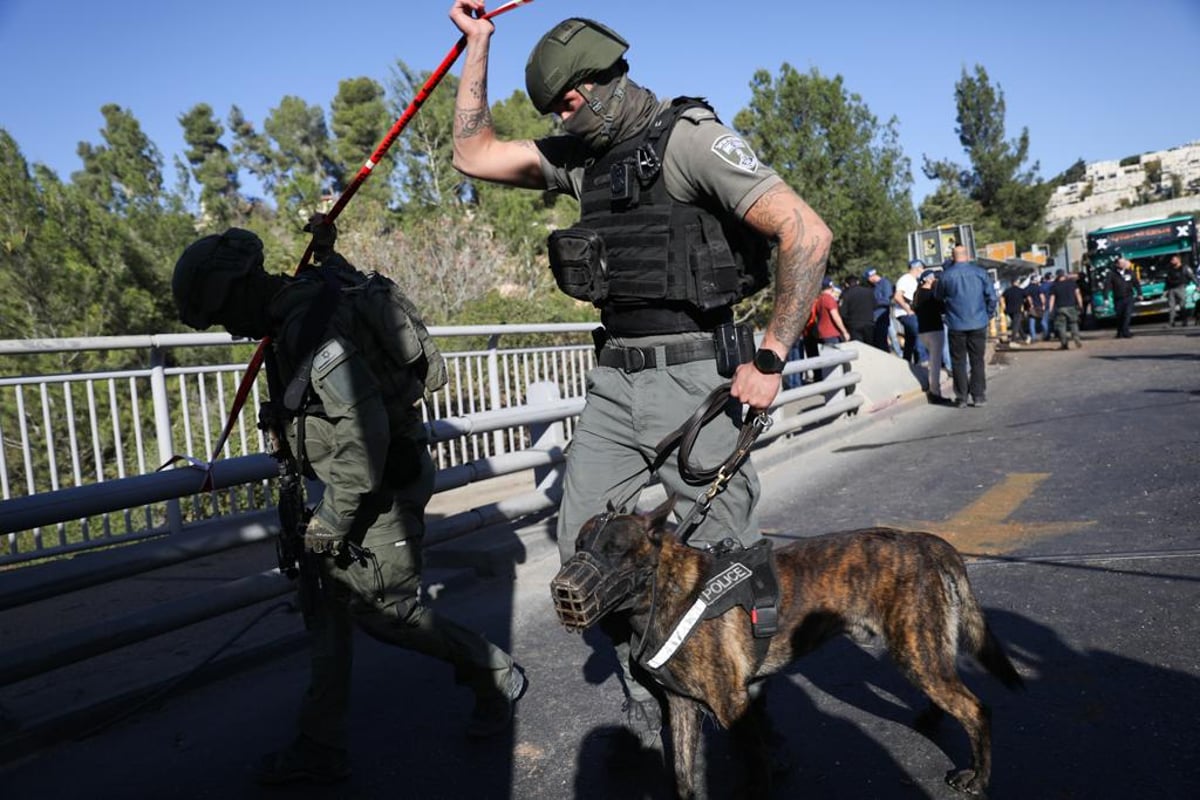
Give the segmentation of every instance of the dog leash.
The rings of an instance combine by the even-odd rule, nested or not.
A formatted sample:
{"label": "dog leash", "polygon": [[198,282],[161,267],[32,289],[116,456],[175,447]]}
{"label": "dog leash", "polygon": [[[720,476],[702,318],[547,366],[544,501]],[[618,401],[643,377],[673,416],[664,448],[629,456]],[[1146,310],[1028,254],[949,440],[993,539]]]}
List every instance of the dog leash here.
{"label": "dog leash", "polygon": [[[773,420],[766,411],[748,412],[739,432],[738,440],[732,453],[722,462],[713,468],[695,467],[691,462],[692,451],[703,427],[723,412],[731,396],[731,383],[724,383],[714,389],[682,425],[662,439],[655,448],[655,458],[646,470],[652,474],[660,468],[674,448],[678,447],[677,464],[681,478],[689,484],[698,485],[711,480],[710,484],[697,496],[692,508],[683,518],[676,531],[684,543],[708,511],[715,497],[724,489],[745,460],[758,437],[772,425]],[[646,484],[636,487],[618,502],[610,503],[610,510],[621,510]]]}

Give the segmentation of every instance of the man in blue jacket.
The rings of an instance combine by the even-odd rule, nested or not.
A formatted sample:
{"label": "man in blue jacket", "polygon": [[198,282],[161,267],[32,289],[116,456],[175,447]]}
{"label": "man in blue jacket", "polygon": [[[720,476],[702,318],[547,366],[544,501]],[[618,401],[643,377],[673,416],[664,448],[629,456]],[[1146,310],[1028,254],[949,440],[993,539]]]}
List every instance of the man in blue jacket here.
{"label": "man in blue jacket", "polygon": [[892,349],[890,344],[891,332],[891,318],[890,311],[894,288],[891,281],[879,273],[875,267],[869,267],[864,271],[863,280],[872,290],[874,299],[873,314],[873,345],[881,350],[888,351]]}
{"label": "man in blue jacket", "polygon": [[946,268],[934,287],[934,296],[944,302],[946,323],[949,330],[949,341],[956,407],[966,407],[968,393],[973,407],[986,404],[986,379],[984,361],[988,322],[997,310],[998,298],[990,276],[986,271],[972,261],[965,246],[959,245],[953,248],[953,263]]}

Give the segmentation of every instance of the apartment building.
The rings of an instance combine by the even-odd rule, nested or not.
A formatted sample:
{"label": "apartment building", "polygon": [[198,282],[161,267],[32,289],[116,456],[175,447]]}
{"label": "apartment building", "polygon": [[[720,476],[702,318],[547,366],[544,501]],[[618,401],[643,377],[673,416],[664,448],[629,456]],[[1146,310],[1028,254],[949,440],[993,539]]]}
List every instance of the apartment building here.
{"label": "apartment building", "polygon": [[1047,223],[1051,225],[1108,213],[1123,208],[1186,196],[1200,194],[1200,139],[1178,147],[1118,160],[1099,161],[1086,165],[1084,179],[1058,187],[1048,201]]}

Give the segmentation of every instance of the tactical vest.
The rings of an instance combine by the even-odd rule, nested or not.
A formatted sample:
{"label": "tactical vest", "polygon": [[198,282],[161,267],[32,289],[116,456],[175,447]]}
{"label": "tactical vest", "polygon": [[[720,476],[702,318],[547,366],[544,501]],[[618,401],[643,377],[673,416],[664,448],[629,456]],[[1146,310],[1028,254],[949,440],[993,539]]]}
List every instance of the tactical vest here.
{"label": "tactical vest", "polygon": [[[712,202],[705,206],[680,203],[670,197],[661,176],[663,159],[674,127],[689,108],[712,108],[696,98],[677,98],[648,125],[644,133],[617,144],[585,169],[581,195],[581,217],[577,228],[556,232],[551,241],[551,262],[561,289],[573,297],[590,300],[601,309],[603,326],[614,335],[642,335],[708,330],[732,319],[731,305],[763,288],[768,282],[769,241]],[[591,257],[594,266],[555,263],[555,237]]]}

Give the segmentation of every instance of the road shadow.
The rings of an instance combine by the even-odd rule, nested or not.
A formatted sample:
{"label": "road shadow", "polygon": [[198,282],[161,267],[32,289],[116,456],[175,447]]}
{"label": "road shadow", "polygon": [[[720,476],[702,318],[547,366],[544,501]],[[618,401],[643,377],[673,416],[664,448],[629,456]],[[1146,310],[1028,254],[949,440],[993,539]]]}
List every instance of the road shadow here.
{"label": "road shadow", "polygon": [[[1027,692],[1008,692],[970,660],[961,663],[965,683],[992,710],[994,766],[990,791],[993,797],[1190,797],[1200,782],[1200,753],[1195,746],[1194,725],[1200,710],[1200,679],[1185,673],[1098,649],[1075,650],[1051,627],[1009,611],[988,609],[989,622],[1026,677]],[[770,716],[788,740],[796,766],[774,795],[818,798],[959,796],[945,786],[935,789],[939,770],[965,765],[969,759],[967,740],[959,724],[948,716],[931,738],[890,730],[891,726],[909,727],[926,702],[877,649],[862,649],[843,637],[796,663],[791,681],[775,679],[770,696]],[[835,701],[820,703],[826,708],[847,707],[835,715],[819,709],[802,686],[806,682]],[[864,728],[879,732],[877,736],[864,736]]]}

